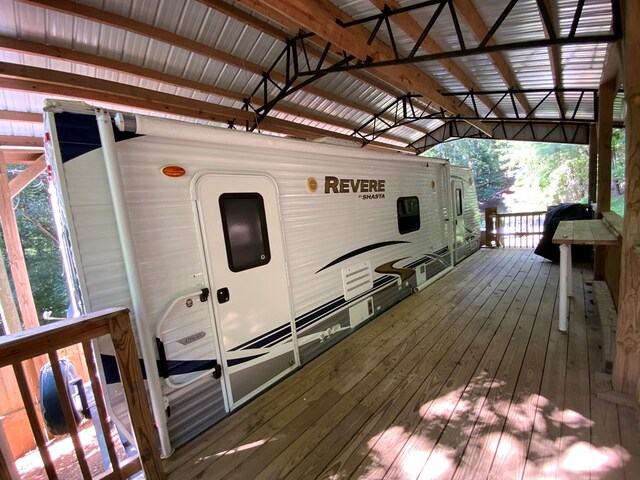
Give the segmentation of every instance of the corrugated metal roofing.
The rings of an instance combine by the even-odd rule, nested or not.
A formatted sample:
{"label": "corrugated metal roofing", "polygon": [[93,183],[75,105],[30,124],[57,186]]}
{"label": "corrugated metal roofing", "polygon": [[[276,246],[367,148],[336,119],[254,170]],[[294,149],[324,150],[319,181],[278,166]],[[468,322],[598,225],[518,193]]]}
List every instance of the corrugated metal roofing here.
{"label": "corrugated metal roofing", "polygon": [[[76,3],[113,13],[175,34],[234,56],[239,64],[233,65],[189,49],[103,23],[100,18],[91,20],[14,0],[0,0],[0,35],[88,53],[206,84],[247,96],[258,87],[261,77],[244,67],[251,63],[267,71],[286,46],[283,41],[195,0],[80,0]],[[554,82],[550,49],[546,47],[526,48],[502,52],[517,83],[508,86],[489,55],[484,54],[454,58],[455,64],[470,77],[477,91],[501,91],[508,88],[537,89],[559,86],[566,88],[598,88],[608,45],[602,43],[557,46],[560,53],[562,77],[559,83]],[[380,112],[395,101],[397,85],[384,89],[344,72],[326,75],[312,84],[315,90],[302,89],[285,98],[289,105],[300,107],[299,115],[275,109],[271,116],[347,135],[370,121],[373,113]],[[91,65],[0,50],[0,61],[102,79],[238,109],[242,109],[242,102],[226,97]],[[536,0],[519,0],[493,37],[498,44],[545,39],[543,24]],[[577,34],[608,33],[611,29],[612,16],[610,0],[591,0],[585,3]],[[442,124],[442,120],[426,119],[398,127],[376,140],[395,145],[410,144]],[[449,8],[444,7],[429,36],[445,51],[460,49],[460,42]],[[0,89],[0,110],[41,112],[43,95]],[[431,60],[414,64],[439,84],[442,92],[458,92],[467,90],[463,82],[438,61]],[[381,13],[371,0],[333,0],[332,4],[352,19],[362,19]],[[576,0],[555,0],[551,8],[559,33],[566,36],[573,25]],[[544,93],[525,93],[528,102],[537,118],[558,119],[560,112],[554,95],[543,101]],[[472,0],[472,4],[488,28],[498,19],[509,2]],[[497,111],[514,118],[512,102],[505,100],[489,115],[492,105],[461,96],[456,100],[484,115],[495,116]],[[42,128],[32,124],[0,121],[0,134],[39,136]],[[414,40],[395,23],[393,15],[390,19],[394,43],[405,57],[414,46]],[[427,25],[438,6],[432,5],[408,13],[422,28]],[[462,39],[467,48],[474,48],[480,41],[458,13]],[[289,30],[238,2],[228,1],[231,5],[284,32]],[[582,100],[575,119],[588,120],[594,116],[594,103]],[[572,113],[579,100],[579,93],[568,92],[561,95],[565,110]],[[313,111],[325,119],[337,118],[336,125],[305,116],[305,111]],[[390,45],[393,40],[384,26],[377,38]],[[173,115],[173,117],[208,124],[225,124]],[[493,92],[486,96],[496,104],[503,96]],[[518,116],[527,116],[524,107],[518,103]],[[285,64],[280,62],[274,70],[283,74]],[[417,2],[404,0],[397,3],[404,7]],[[375,25],[374,21],[362,24],[370,31]],[[273,96],[278,90],[272,85],[268,90]],[[335,96],[347,99],[346,104],[336,101]],[[304,63],[304,53],[299,51],[298,60]],[[318,89],[328,92],[326,97],[317,93]],[[162,113],[150,112],[154,115],[170,116]]]}

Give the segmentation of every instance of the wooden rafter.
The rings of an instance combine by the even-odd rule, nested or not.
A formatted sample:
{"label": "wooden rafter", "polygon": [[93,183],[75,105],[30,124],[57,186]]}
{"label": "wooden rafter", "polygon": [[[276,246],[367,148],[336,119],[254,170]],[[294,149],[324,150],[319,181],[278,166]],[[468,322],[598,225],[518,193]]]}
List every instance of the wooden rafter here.
{"label": "wooden rafter", "polygon": [[42,123],[43,119],[42,114],[36,113],[25,112],[5,110],[0,110],[0,121],[20,122],[31,123]]}
{"label": "wooden rafter", "polygon": [[[443,59],[438,62],[469,91],[478,90],[478,87],[472,78],[452,59]],[[407,13],[392,16],[392,21],[395,23],[417,43],[422,34],[424,27],[420,25]],[[442,47],[434,40],[427,36],[422,44],[422,48],[428,53],[439,53],[443,52]],[[400,3],[395,0],[370,0],[374,5],[382,11],[386,6],[393,10],[401,8]],[[502,111],[494,105],[493,101],[488,96],[480,95],[477,97],[491,110],[499,117],[504,115]]]}
{"label": "wooden rafter", "polygon": [[20,136],[4,135],[0,135],[0,146],[17,147],[43,147],[43,141],[41,137]]}
{"label": "wooden rafter", "polygon": [[[19,0],[20,2],[31,4],[88,20],[100,23],[141,35],[230,65],[261,77],[268,68],[251,62],[210,46],[156,27],[122,16],[92,7],[72,2],[68,0]],[[375,115],[375,111],[351,100],[313,86],[309,86],[304,89],[314,95],[324,98],[333,102]],[[286,76],[278,72],[272,72],[272,79],[278,82],[285,82]]]}
{"label": "wooden rafter", "polygon": [[[489,30],[476,8],[470,0],[453,0],[457,10],[478,41],[482,41],[487,35]],[[503,54],[498,52],[489,53],[489,55],[497,71],[503,80],[508,89],[518,89],[519,85]],[[516,98],[524,110],[527,115],[531,112],[531,107],[525,95],[520,93]],[[495,44],[492,37],[487,44],[488,46]]]}
{"label": "wooden rafter", "polygon": [[[364,27],[360,26],[345,29],[336,24],[338,19],[346,23],[352,20],[344,12],[327,0],[319,0],[315,2],[299,2],[295,0],[258,0],[264,5],[295,22],[304,30],[314,33],[363,61],[370,59],[374,61],[392,60],[394,56],[393,49],[378,39],[374,39],[369,43],[370,32]],[[440,92],[445,89],[422,70],[413,64],[401,64],[371,69],[378,76],[385,79],[389,78],[401,82],[407,91],[417,93],[453,114],[471,117],[471,109],[465,105],[459,105],[457,101],[443,96]],[[468,122],[488,135],[492,132],[480,121],[472,120]]]}
{"label": "wooden rafter", "polygon": [[[554,8],[549,0],[538,0],[539,10],[544,31],[546,38],[552,39],[558,35],[558,22],[556,13]],[[562,90],[564,84],[563,80],[562,67],[561,50],[560,46],[555,45],[548,47],[549,56],[551,67],[551,72],[555,87]],[[558,91],[557,96],[560,117],[565,119],[564,95]]]}
{"label": "wooden rafter", "polygon": [[[243,102],[246,96],[242,93],[228,90],[205,83],[196,81],[100,56],[74,50],[4,36],[0,36],[0,49],[29,54],[47,58],[63,59],[78,63],[104,68],[164,83],[195,90]],[[279,103],[275,110],[287,114],[302,117],[311,120],[332,125],[349,130],[353,130],[354,126],[339,118],[318,113],[289,102],[284,101]],[[386,138],[398,142],[406,142],[406,139],[387,134]],[[42,114],[27,114],[32,118],[42,122]],[[0,110],[0,120],[4,119]]]}
{"label": "wooden rafter", "polygon": [[[185,116],[223,123],[248,121],[252,119],[252,113],[247,111],[196,100],[109,81],[38,68],[0,62],[0,87],[11,89],[57,95],[61,95],[151,110],[169,114]],[[283,134],[309,138],[333,137],[345,140],[355,141],[351,136],[269,116],[261,125],[265,130]],[[402,148],[379,142],[370,146],[397,150],[405,150]],[[0,137],[0,145],[4,138]]]}
{"label": "wooden rafter", "polygon": [[[197,0],[207,5],[248,24],[262,32],[282,41],[286,42],[290,38],[268,23],[254,17],[226,3],[215,0]],[[394,97],[400,96],[406,93],[406,87],[396,79],[376,77],[368,72],[364,71],[354,71],[349,74]],[[290,32],[297,32],[301,29],[294,21],[270,9],[256,0],[237,0],[241,4],[260,15],[277,23]],[[320,56],[323,52],[318,44],[315,48],[312,44],[313,36],[308,43],[312,48],[307,52],[313,55]],[[331,45],[331,50],[335,55],[334,61],[340,59],[344,52],[335,45]],[[417,125],[411,125],[408,127],[425,134],[429,131]],[[373,116],[378,114],[377,110],[371,109],[359,109]],[[430,108],[426,102],[422,106]],[[386,119],[392,121],[392,117]],[[276,110],[280,108],[276,106]]]}
{"label": "wooden rafter", "polygon": [[[289,22],[288,27],[282,17],[278,23],[282,25],[282,29],[279,28],[250,14],[239,8],[223,1],[215,0],[197,0],[197,1],[257,30],[283,42],[286,42],[292,38],[298,33]],[[355,78],[376,88],[394,97],[403,94],[404,90],[392,86],[378,79],[365,71],[353,71],[348,73]],[[307,53],[316,57],[320,57],[324,53],[322,49],[309,43]],[[340,59],[341,52],[334,47],[328,58],[335,62]],[[254,2],[251,9],[255,10],[259,7]]]}

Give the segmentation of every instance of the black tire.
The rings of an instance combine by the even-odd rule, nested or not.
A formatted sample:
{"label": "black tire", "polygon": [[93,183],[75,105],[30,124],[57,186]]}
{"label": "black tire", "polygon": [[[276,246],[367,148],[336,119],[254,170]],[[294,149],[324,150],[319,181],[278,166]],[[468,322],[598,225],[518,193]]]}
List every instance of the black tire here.
{"label": "black tire", "polygon": [[[39,386],[41,405],[41,410],[46,427],[49,433],[53,435],[63,435],[69,432],[64,416],[60,398],[58,394],[52,369],[50,364],[46,364],[40,371],[39,380]],[[83,417],[82,412],[82,407],[79,401],[77,388],[71,385],[72,381],[78,379],[79,377],[72,363],[67,359],[60,359],[59,363],[65,383],[69,397],[72,399],[72,409],[76,424],[79,424]],[[82,382],[78,385],[82,389]]]}

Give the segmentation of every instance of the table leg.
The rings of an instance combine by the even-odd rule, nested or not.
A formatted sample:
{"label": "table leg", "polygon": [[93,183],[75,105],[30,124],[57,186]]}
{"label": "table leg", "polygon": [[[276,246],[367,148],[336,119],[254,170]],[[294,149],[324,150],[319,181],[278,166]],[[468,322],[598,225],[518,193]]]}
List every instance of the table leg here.
{"label": "table leg", "polygon": [[559,330],[562,332],[566,332],[568,328],[568,301],[567,292],[569,272],[568,262],[569,258],[568,249],[569,251],[570,246],[562,243],[559,248],[560,252],[560,271],[559,294]]}
{"label": "table leg", "polygon": [[566,269],[567,277],[567,297],[573,297],[573,288],[572,265],[572,246],[567,244],[567,271]]}

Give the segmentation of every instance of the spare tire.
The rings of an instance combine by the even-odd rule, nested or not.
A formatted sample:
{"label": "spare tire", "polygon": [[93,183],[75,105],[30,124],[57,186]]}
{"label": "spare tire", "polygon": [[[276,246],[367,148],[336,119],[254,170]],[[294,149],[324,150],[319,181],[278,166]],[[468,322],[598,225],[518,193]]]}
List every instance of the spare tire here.
{"label": "spare tire", "polygon": [[[42,367],[39,376],[39,385],[41,408],[42,415],[48,432],[53,435],[63,435],[69,432],[62,408],[61,400],[57,390],[53,373],[50,362]],[[83,410],[80,398],[81,393],[77,390],[83,388],[82,382],[76,384],[77,386],[72,385],[72,382],[80,378],[71,362],[67,359],[61,359],[59,362],[60,367],[69,397],[72,401],[72,410],[74,417],[75,423],[79,424],[83,417],[82,410]]]}

